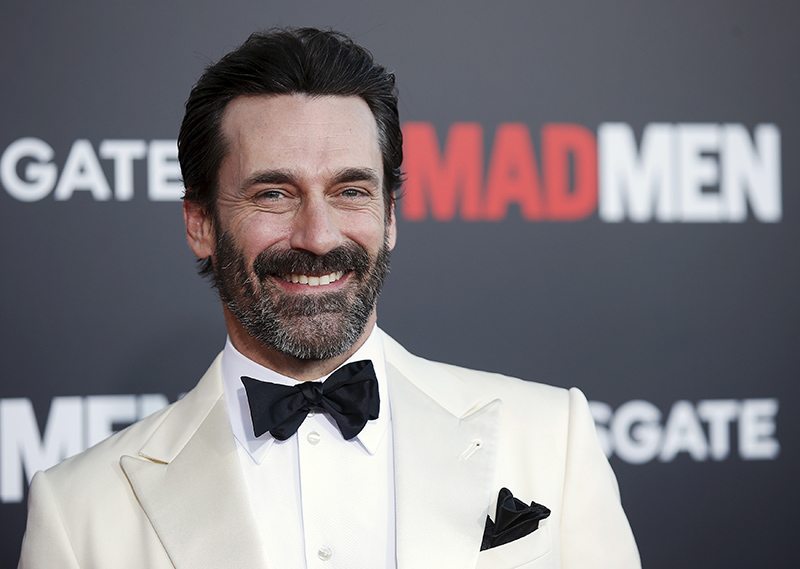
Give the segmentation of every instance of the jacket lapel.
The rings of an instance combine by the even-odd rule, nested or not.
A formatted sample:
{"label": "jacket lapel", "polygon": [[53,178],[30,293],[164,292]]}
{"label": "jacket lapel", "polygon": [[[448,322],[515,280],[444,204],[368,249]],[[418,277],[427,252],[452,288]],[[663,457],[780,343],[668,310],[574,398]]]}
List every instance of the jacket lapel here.
{"label": "jacket lapel", "polygon": [[219,356],[196,388],[173,406],[136,457],[123,455],[120,464],[128,478],[139,501],[175,567],[179,569],[202,569],[219,567],[249,569],[264,567],[264,563],[233,436],[231,432],[222,395],[220,360]]}
{"label": "jacket lapel", "polygon": [[385,342],[392,417],[395,469],[397,552],[398,569],[414,569],[420,567],[467,569],[476,564],[488,508],[497,490],[493,486],[498,413],[501,403],[447,371],[447,367],[414,357],[388,337]]}

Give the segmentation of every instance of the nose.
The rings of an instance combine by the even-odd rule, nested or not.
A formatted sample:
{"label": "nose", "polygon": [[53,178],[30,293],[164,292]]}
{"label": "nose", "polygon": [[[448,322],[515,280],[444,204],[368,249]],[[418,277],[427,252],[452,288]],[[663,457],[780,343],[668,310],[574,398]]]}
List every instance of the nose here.
{"label": "nose", "polygon": [[337,222],[335,210],[323,199],[311,199],[305,201],[295,216],[290,242],[290,246],[294,249],[301,249],[317,255],[323,255],[341,244],[342,236]]}

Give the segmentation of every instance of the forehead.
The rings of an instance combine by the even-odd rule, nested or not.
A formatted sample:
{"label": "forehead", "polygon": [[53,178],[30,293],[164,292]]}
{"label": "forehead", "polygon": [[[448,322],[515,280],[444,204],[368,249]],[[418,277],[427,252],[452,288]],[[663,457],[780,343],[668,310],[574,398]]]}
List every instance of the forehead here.
{"label": "forehead", "polygon": [[228,104],[222,119],[222,130],[228,149],[222,170],[233,170],[226,173],[245,175],[252,171],[264,169],[288,169],[310,176],[351,167],[371,167],[381,173],[381,161],[377,127],[374,117],[365,101],[357,96],[334,96],[312,97],[303,94],[238,97]]}

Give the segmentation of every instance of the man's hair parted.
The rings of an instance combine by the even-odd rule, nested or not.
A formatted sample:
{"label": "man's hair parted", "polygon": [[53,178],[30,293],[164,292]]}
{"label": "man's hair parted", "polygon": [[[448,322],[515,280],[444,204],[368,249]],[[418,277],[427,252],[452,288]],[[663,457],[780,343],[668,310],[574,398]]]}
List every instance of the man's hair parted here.
{"label": "man's hair parted", "polygon": [[[220,127],[227,104],[236,97],[254,95],[305,94],[312,96],[359,96],[367,103],[376,121],[383,166],[384,192],[387,213],[402,182],[402,134],[399,121],[394,74],[375,62],[371,53],[342,33],[311,28],[280,28],[254,33],[239,47],[208,67],[190,92],[178,138],[178,154],[185,191],[184,198],[199,203],[214,219],[219,167],[228,150]],[[200,273],[207,276],[211,271],[210,258],[201,262]]]}

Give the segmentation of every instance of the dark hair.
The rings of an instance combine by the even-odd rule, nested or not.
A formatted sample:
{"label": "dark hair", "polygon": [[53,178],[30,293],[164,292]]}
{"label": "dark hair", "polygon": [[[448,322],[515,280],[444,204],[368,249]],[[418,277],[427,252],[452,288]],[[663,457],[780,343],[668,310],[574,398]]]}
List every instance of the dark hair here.
{"label": "dark hair", "polygon": [[[376,121],[384,173],[384,191],[387,213],[401,184],[402,138],[397,107],[397,94],[394,75],[375,62],[371,53],[341,33],[310,28],[286,28],[254,33],[239,47],[206,69],[190,92],[178,138],[178,154],[185,190],[184,198],[199,203],[214,219],[219,167],[227,151],[220,126],[226,105],[237,96],[303,93],[314,96],[359,96],[367,103]],[[200,274],[208,274],[211,270],[210,259],[201,262]]]}

